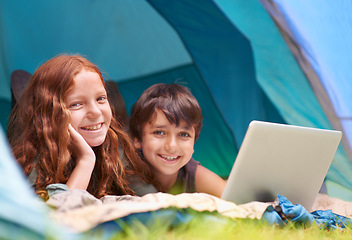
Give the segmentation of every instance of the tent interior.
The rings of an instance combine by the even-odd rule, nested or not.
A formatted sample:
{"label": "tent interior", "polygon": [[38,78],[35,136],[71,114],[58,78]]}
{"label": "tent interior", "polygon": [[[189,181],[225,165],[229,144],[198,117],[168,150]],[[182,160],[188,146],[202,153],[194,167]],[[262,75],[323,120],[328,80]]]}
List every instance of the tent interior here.
{"label": "tent interior", "polygon": [[[352,202],[352,123],[350,103],[352,83],[349,79],[352,73],[348,63],[352,50],[348,43],[352,41],[351,17],[346,10],[352,8],[350,3],[342,1],[332,5],[316,0],[308,1],[260,0],[226,0],[176,1],[154,0],[124,1],[120,0],[82,1],[1,1],[0,10],[1,57],[0,62],[0,119],[2,127],[6,132],[12,102],[10,77],[13,71],[20,69],[33,73],[38,66],[52,57],[61,53],[79,53],[99,66],[104,73],[104,79],[117,82],[128,111],[143,91],[152,84],[162,82],[177,82],[186,85],[200,102],[204,117],[203,128],[195,147],[194,158],[206,167],[225,178],[228,176],[249,124],[253,120],[259,120],[318,128],[339,130],[343,132],[343,138],[325,180],[328,195]],[[313,11],[318,5],[320,11]]]}

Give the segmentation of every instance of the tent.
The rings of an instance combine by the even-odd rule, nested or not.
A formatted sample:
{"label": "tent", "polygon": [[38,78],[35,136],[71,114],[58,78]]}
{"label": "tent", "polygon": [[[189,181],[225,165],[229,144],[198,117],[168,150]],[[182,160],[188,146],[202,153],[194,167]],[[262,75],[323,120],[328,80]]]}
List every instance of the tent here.
{"label": "tent", "polygon": [[192,1],[142,0],[130,1],[114,0],[88,1],[84,0],[64,1],[48,1],[0,0],[0,53],[0,90],[1,124],[6,130],[11,104],[10,77],[13,70],[20,69],[33,73],[40,64],[62,52],[79,53],[98,65],[106,73],[105,78],[117,82],[128,110],[146,87],[158,82],[179,82],[187,86],[200,102],[204,116],[204,125],[199,139],[196,144],[194,157],[206,167],[225,177],[229,174],[250,120],[260,120],[344,131],[344,137],[325,180],[329,195],[352,201],[351,113],[352,109],[348,107],[351,84],[348,80],[350,74],[348,57],[351,50],[347,44],[351,37],[349,10],[352,5],[346,1],[338,1],[333,4],[316,0],[309,1],[257,0],[206,0]]}
{"label": "tent", "polygon": [[1,208],[0,215],[0,239],[79,239],[77,236],[64,227],[60,226],[49,217],[49,207],[39,200],[22,173],[20,168],[14,160],[12,155],[9,149],[3,129],[0,126],[0,148],[1,152],[0,161],[0,178],[1,182],[0,187],[0,204]]}

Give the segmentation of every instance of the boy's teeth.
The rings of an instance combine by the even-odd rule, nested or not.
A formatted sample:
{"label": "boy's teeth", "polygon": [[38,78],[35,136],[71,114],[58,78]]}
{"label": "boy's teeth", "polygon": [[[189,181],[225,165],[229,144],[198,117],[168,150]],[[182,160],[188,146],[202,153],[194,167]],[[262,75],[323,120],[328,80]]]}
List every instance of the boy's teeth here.
{"label": "boy's teeth", "polygon": [[177,156],[173,157],[165,156],[166,155],[161,155],[162,157],[168,160],[174,160],[178,158]]}
{"label": "boy's teeth", "polygon": [[98,125],[87,126],[89,127],[85,127],[82,129],[89,130],[96,130],[100,128],[101,126],[101,124],[96,124]]}

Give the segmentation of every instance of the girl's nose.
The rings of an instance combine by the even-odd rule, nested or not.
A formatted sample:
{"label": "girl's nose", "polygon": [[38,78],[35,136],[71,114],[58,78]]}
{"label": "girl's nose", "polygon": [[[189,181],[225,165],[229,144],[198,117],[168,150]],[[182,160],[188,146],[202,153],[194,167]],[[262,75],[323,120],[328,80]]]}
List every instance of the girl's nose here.
{"label": "girl's nose", "polygon": [[101,111],[97,103],[92,103],[88,105],[87,116],[89,118],[94,118],[100,115],[101,113]]}

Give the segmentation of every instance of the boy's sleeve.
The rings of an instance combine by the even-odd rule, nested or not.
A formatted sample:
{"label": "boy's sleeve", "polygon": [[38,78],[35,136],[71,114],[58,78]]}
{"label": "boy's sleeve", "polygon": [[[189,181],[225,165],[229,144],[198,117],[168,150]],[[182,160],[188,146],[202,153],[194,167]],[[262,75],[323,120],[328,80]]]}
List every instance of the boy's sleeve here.
{"label": "boy's sleeve", "polygon": [[128,178],[128,179],[131,188],[137,196],[143,196],[149,193],[156,193],[158,192],[154,185],[146,183],[146,182],[141,179],[137,176],[132,176]]}

